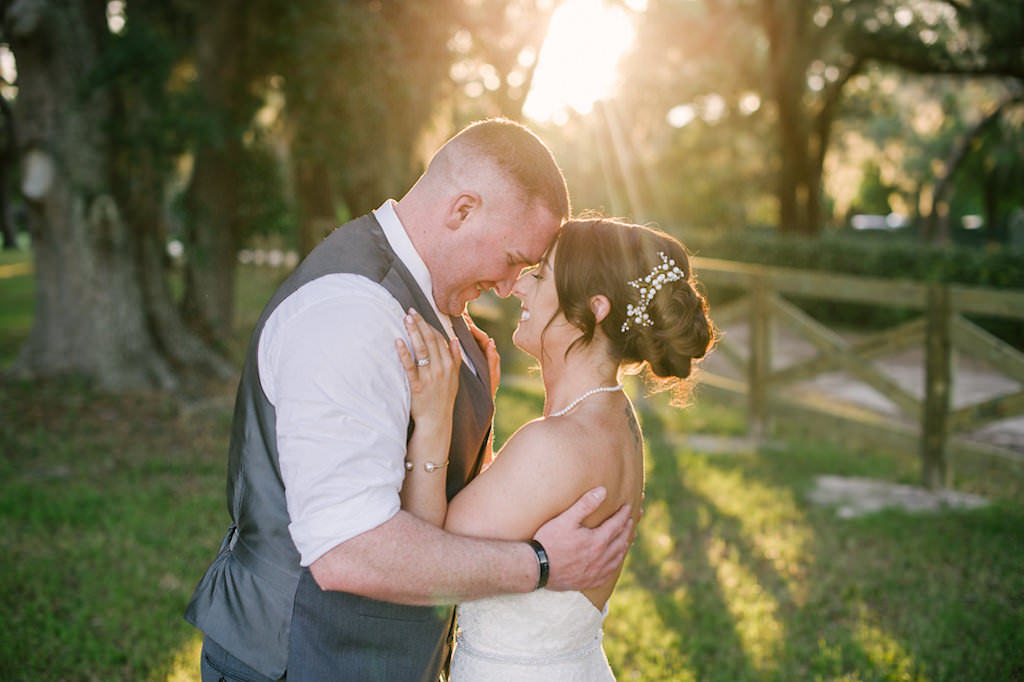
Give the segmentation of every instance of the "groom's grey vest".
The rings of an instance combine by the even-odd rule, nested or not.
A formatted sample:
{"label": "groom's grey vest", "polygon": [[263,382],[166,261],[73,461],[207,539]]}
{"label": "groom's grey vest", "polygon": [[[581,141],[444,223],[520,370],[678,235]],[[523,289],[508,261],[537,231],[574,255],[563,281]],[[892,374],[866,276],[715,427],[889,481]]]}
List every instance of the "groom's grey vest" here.
{"label": "groom's grey vest", "polygon": [[[412,607],[381,602],[339,592],[322,592],[303,567],[288,531],[289,522],[276,445],[275,410],[263,393],[257,371],[258,338],[270,313],[290,294],[313,279],[332,273],[356,273],[383,285],[405,309],[416,308],[434,327],[441,328],[434,311],[413,278],[389,246],[377,221],[369,214],[341,226],[316,247],[274,294],[258,320],[249,345],[237,393],[230,447],[227,483],[227,506],[233,521],[216,558],[197,587],[185,617],[230,653],[268,677],[313,678],[322,671],[331,679],[392,681],[437,679],[437,669],[446,655],[452,614],[451,607]],[[478,472],[493,410],[487,383],[487,363],[463,326],[458,331],[463,347],[482,376],[478,378],[463,364],[455,410],[447,487],[449,499]]]}

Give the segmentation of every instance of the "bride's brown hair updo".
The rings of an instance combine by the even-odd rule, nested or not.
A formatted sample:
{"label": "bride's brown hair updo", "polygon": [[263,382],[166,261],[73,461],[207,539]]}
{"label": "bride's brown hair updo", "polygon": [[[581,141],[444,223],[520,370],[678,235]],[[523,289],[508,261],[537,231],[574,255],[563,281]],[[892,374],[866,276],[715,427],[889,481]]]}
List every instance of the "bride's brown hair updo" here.
{"label": "bride's brown hair updo", "polygon": [[[577,343],[589,344],[594,338],[596,319],[590,307],[590,299],[597,294],[607,296],[611,310],[600,324],[600,329],[610,342],[612,352],[623,363],[648,367],[661,387],[682,389],[691,372],[693,360],[702,358],[713,345],[716,330],[708,316],[707,300],[698,292],[685,247],[671,235],[649,227],[607,219],[568,221],[557,239],[554,273],[559,305],[567,320],[583,332]],[[649,289],[652,282],[659,287],[652,294],[642,295],[641,288]]]}

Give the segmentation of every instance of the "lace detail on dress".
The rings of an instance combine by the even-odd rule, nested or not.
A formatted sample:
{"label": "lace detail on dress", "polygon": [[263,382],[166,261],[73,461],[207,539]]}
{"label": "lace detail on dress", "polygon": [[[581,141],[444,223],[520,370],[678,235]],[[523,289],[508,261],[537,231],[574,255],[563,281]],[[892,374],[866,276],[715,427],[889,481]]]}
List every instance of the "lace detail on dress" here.
{"label": "lace detail on dress", "polygon": [[482,658],[496,662],[523,665],[540,665],[584,659],[601,647],[603,633],[596,636],[586,645],[579,649],[559,654],[553,654],[545,656],[522,656],[504,655],[476,650],[466,641],[460,630],[456,636],[457,646],[463,647],[463,654]]}
{"label": "lace detail on dress", "polygon": [[463,603],[458,608],[456,643],[451,666],[451,682],[487,682],[494,680],[525,682],[556,681],[560,682],[583,681],[592,682],[615,681],[601,647],[603,634],[602,625],[608,610],[599,611],[581,592],[559,592],[540,590],[527,594],[502,596]]}

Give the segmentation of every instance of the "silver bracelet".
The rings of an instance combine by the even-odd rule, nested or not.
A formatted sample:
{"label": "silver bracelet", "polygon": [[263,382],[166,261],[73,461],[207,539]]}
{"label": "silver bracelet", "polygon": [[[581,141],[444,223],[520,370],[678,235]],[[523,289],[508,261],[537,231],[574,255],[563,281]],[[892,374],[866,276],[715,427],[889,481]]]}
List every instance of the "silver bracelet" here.
{"label": "silver bracelet", "polygon": [[[428,473],[432,473],[436,471],[445,469],[448,465],[448,460],[443,461],[445,462],[439,464],[429,461],[423,462],[423,469]],[[407,471],[412,471],[414,467],[414,463],[409,460],[405,460],[404,464]]]}

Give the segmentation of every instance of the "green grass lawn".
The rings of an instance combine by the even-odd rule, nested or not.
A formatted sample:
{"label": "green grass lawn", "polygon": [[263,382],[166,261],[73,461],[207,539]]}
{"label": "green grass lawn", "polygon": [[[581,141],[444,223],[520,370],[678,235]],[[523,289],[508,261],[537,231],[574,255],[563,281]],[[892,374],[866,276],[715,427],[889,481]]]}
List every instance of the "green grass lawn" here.
{"label": "green grass lawn", "polygon": [[[619,680],[841,680],[1024,681],[1024,504],[1019,483],[1006,483],[1013,473],[979,472],[957,481],[961,489],[989,496],[994,504],[982,510],[915,515],[892,511],[847,521],[805,499],[817,474],[868,476],[907,484],[918,480],[915,457],[877,451],[852,451],[801,440],[754,450],[741,442],[714,454],[689,445],[686,434],[740,435],[745,427],[737,411],[703,402],[698,392],[695,405],[680,412],[637,396],[649,449],[646,513],[606,624],[605,648]],[[198,680],[199,634],[181,618],[191,591],[213,554],[227,521],[223,495],[231,407],[229,395],[186,406],[167,395],[106,396],[80,385],[43,386],[0,382],[0,608],[4,632],[0,640],[0,680]],[[0,364],[8,364],[30,328],[31,276],[23,274],[0,278]],[[511,382],[498,393],[497,442],[541,408],[536,388]],[[239,328],[248,328],[280,274],[246,269],[241,272]]]}

